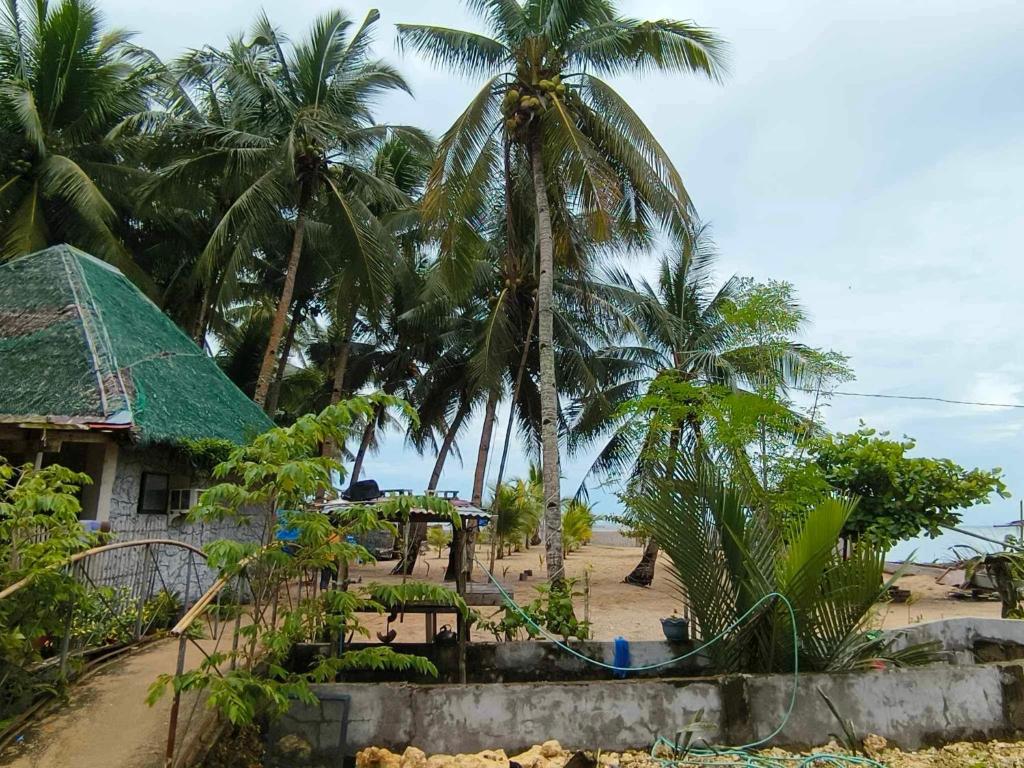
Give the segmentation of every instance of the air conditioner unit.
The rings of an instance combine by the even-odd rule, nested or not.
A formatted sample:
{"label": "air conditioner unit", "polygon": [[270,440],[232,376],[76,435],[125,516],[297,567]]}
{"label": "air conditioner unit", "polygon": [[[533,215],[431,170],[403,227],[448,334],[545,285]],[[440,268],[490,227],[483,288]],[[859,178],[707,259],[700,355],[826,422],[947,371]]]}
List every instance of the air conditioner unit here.
{"label": "air conditioner unit", "polygon": [[169,508],[168,512],[170,518],[176,518],[186,516],[190,510],[198,504],[200,496],[204,489],[200,488],[180,488],[169,490]]}

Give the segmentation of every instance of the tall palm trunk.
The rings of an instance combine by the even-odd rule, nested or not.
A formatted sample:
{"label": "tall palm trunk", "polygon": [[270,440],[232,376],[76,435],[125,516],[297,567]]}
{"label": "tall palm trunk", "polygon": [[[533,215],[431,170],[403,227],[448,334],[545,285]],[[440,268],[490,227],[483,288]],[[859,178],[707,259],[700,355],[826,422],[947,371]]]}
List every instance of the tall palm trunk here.
{"label": "tall palm trunk", "polygon": [[301,256],[306,220],[304,205],[300,204],[296,221],[292,247],[288,262],[284,283],[271,326],[270,334],[257,380],[254,400],[260,407],[265,407],[278,350],[284,331],[284,327],[293,296],[296,278]]}
{"label": "tall palm trunk", "polygon": [[503,480],[510,444],[511,434],[514,423],[515,408],[519,398],[523,376],[525,371],[533,329],[537,317],[538,303],[535,299],[531,312],[531,316],[524,341],[524,346],[517,371],[515,383],[509,409],[508,423],[506,425],[501,457],[495,485],[500,486]]}
{"label": "tall palm trunk", "polygon": [[544,496],[545,550],[548,578],[550,582],[561,582],[564,577],[561,520],[560,474],[557,415],[558,409],[553,336],[553,282],[554,262],[553,241],[545,174],[541,153],[539,127],[533,135],[529,149],[537,211],[537,229],[539,254],[538,299],[538,320],[541,420],[542,472]]}
{"label": "tall palm trunk", "polygon": [[[469,410],[468,402],[461,398],[457,411],[443,438],[427,487],[427,493],[436,491],[444,465],[454,443],[455,438]],[[426,523],[409,524],[406,549],[402,558],[392,571],[393,574],[411,574],[414,569],[422,543],[426,540],[427,527]]]}
{"label": "tall palm trunk", "polygon": [[[471,503],[478,507],[482,505],[482,500],[487,464],[491,442],[498,399],[498,390],[492,390],[486,403],[483,424],[474,476],[474,483],[471,496]],[[460,528],[455,531],[445,575],[445,580],[454,580],[460,567],[470,573],[472,569],[472,554],[475,545],[476,531]],[[468,562],[458,564],[458,555],[461,539],[465,538],[465,549]]]}
{"label": "tall palm trunk", "polygon": [[276,412],[283,380],[291,350],[293,346],[298,327],[301,322],[304,310],[304,306],[296,306],[293,312],[278,361],[274,379],[268,396],[266,409],[267,413],[272,415]]}
{"label": "tall palm trunk", "polygon": [[[632,585],[647,587],[653,582],[657,560],[660,550],[657,538],[653,535],[647,538],[640,561],[634,569],[624,578],[624,582]],[[679,445],[684,424],[680,424],[672,433],[669,442],[669,451],[666,466],[666,476],[671,477],[674,472],[675,464],[678,458]],[[699,438],[699,425],[691,422],[695,435]]]}
{"label": "tall palm trunk", "polygon": [[361,473],[366,454],[375,432],[380,413],[380,406],[376,404],[364,429],[359,448],[355,457],[350,478],[349,487],[355,484],[358,480]]}
{"label": "tall palm trunk", "polygon": [[[342,342],[335,362],[330,399],[330,405],[335,405],[340,402],[344,393],[344,381],[347,371],[355,322],[356,308],[354,304],[348,317],[346,326],[343,333]],[[338,448],[331,438],[327,438],[321,446],[321,456],[332,456]]]}

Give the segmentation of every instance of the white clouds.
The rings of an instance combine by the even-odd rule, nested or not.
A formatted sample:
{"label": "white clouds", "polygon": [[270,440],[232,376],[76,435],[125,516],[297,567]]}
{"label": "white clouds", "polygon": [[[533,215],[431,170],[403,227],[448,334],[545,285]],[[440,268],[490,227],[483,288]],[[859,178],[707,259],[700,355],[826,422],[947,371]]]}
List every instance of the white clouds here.
{"label": "white clouds", "polygon": [[[674,158],[704,218],[712,221],[723,258],[722,271],[793,281],[814,320],[807,341],[851,354],[859,391],[937,395],[956,399],[1021,401],[1024,361],[1021,354],[1024,214],[1020,177],[1024,162],[1024,51],[1017,40],[1024,25],[1024,4],[1013,0],[872,0],[850,1],[632,0],[621,5],[631,17],[690,17],[715,28],[732,43],[733,75],[722,87],[690,77],[616,81]],[[837,397],[828,415],[835,428],[852,429],[862,415],[872,425],[919,436],[921,450],[972,465],[1002,464],[1024,490],[1024,412]],[[110,23],[140,31],[140,41],[167,57],[187,46],[217,43],[247,27],[257,8],[241,0],[181,0],[172,4],[100,0]],[[394,96],[383,104],[382,119],[444,130],[474,91],[473,85],[434,70],[412,55],[398,61],[416,89],[417,100]],[[394,22],[407,21],[462,26],[467,23],[462,3],[381,0],[380,53],[391,56]],[[339,4],[355,16],[365,14],[369,1],[265,0],[266,12],[296,36],[320,13]],[[369,472],[393,476],[400,485],[421,487],[429,473],[429,461],[409,457],[396,437],[368,465]],[[462,440],[466,467],[450,466],[443,483],[468,495],[479,426],[476,421]],[[574,486],[582,464],[568,465],[566,487]],[[512,474],[522,472],[526,462],[517,456]]]}

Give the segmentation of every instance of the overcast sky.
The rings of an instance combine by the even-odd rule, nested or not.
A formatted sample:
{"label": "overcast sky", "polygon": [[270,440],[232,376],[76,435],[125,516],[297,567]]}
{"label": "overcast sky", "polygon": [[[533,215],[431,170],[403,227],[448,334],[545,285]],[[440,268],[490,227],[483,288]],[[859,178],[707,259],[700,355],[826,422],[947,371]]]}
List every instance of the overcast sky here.
{"label": "overcast sky", "polygon": [[[686,77],[618,81],[617,85],[672,155],[703,218],[712,223],[722,257],[722,277],[733,273],[792,281],[813,318],[804,341],[850,354],[858,380],[844,388],[852,391],[1024,404],[1021,301],[1024,230],[1024,45],[1024,3],[1011,0],[839,0],[631,1],[621,3],[626,16],[691,18],[716,30],[731,43],[732,74],[720,87]],[[1015,516],[1024,481],[1024,410],[836,397],[827,417],[831,429],[850,430],[862,419],[874,426],[919,438],[919,453],[953,458],[966,466],[1004,467],[1014,499],[972,511],[968,520],[1000,523]],[[474,84],[438,72],[413,56],[400,57],[393,48],[395,22],[477,27],[457,0],[380,0],[378,54],[395,59],[415,88],[415,99],[392,97],[380,107],[381,121],[415,123],[440,134],[475,91]],[[180,0],[158,3],[130,0],[99,0],[109,23],[138,31],[138,41],[166,57],[243,32],[261,6],[237,0]],[[424,487],[431,463],[404,452],[397,438],[367,462],[368,473],[384,486]],[[261,7],[290,35],[301,34],[317,14],[335,6],[322,0],[269,0]],[[440,485],[469,493],[479,427],[475,422],[460,441],[466,465],[451,460]],[[566,465],[566,489],[577,486],[583,461]],[[339,7],[361,18],[371,4],[357,1]],[[650,269],[651,254],[640,254],[637,269]],[[604,497],[598,511],[610,513],[615,502]],[[524,458],[514,456],[512,474],[523,471]]]}

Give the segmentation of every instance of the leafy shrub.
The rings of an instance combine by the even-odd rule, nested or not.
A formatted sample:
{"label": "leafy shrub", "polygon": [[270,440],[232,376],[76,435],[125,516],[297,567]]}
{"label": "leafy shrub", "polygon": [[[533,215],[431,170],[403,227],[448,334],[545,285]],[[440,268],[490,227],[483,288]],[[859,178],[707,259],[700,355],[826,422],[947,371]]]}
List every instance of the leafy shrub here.
{"label": "leafy shrub", "polygon": [[518,609],[507,603],[489,619],[477,614],[476,623],[480,628],[493,634],[496,640],[513,641],[523,637],[533,639],[541,635],[536,627],[541,627],[552,635],[558,635],[567,640],[572,637],[583,640],[590,637],[590,623],[577,619],[573,600],[583,594],[574,590],[577,579],[566,579],[554,585],[543,584],[536,587],[538,595],[534,600]]}

